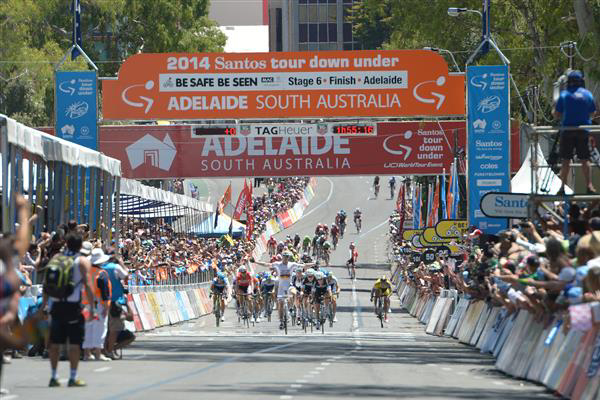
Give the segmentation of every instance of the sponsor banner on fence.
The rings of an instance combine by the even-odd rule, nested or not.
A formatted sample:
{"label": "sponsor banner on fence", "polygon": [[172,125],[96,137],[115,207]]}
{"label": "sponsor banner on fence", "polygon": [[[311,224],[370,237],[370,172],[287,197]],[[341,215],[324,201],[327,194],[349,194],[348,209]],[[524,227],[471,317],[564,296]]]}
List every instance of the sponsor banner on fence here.
{"label": "sponsor banner on fence", "polygon": [[468,106],[467,124],[468,134],[468,205],[468,218],[470,226],[476,226],[485,232],[492,234],[507,228],[507,220],[486,217],[480,209],[481,198],[488,192],[510,192],[510,123],[509,70],[508,66],[472,66],[467,68]]}
{"label": "sponsor banner on fence", "polygon": [[435,231],[438,236],[442,238],[461,238],[468,230],[468,222],[465,220],[442,220],[437,223],[435,227]]}
{"label": "sponsor banner on fence", "polygon": [[482,197],[480,207],[483,214],[488,217],[493,218],[527,218],[529,209],[529,199],[530,195],[526,193],[515,193],[489,192]]}
{"label": "sponsor banner on fence", "polygon": [[201,53],[195,54],[173,53],[141,53],[128,58],[121,66],[117,80],[103,80],[103,114],[105,119],[116,120],[246,119],[265,118],[368,116],[439,116],[464,114],[464,74],[449,74],[448,66],[443,57],[434,52],[422,50],[346,51],[248,53]]}
{"label": "sponsor banner on fence", "polygon": [[[439,122],[390,122],[378,124],[377,136],[336,135],[330,136],[250,136],[212,135],[192,138],[191,126],[178,125],[170,126],[142,126],[135,130],[112,127],[100,130],[99,150],[105,154],[122,161],[122,169],[124,177],[140,179],[183,177],[258,176],[368,175],[372,174],[419,175],[437,175],[450,170],[455,143],[454,134],[458,134],[457,143],[459,148],[465,147],[464,122],[458,121]],[[311,200],[313,188],[310,184],[305,192],[307,200]]]}

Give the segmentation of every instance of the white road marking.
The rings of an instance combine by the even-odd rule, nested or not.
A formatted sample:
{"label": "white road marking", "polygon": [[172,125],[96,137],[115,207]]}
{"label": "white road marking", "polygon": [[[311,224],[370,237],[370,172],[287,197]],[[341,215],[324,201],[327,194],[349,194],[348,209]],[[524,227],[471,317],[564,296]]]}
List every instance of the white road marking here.
{"label": "white road marking", "polygon": [[5,400],[10,400],[18,398],[18,395],[6,395],[8,396],[3,396],[2,399]]}
{"label": "white road marking", "polygon": [[504,385],[504,383],[499,381],[492,381],[493,384],[498,385]]}
{"label": "white road marking", "polygon": [[437,367],[437,364],[431,363],[429,363],[425,365],[432,367]]}
{"label": "white road marking", "polygon": [[452,369],[448,367],[442,367],[442,370],[447,371],[452,371]]}
{"label": "white road marking", "polygon": [[326,177],[324,179],[328,180],[330,184],[330,191],[327,198],[321,203],[307,213],[302,215],[302,218],[304,218],[311,214],[315,211],[320,208],[327,203],[331,199],[333,192],[334,183],[333,182],[330,178]]}
{"label": "white road marking", "polygon": [[320,374],[320,371],[310,371],[309,374],[316,375]]}
{"label": "white road marking", "polygon": [[307,383],[307,381],[302,379],[299,379],[295,381],[298,383]]}
{"label": "white road marking", "polygon": [[281,395],[279,398],[283,400],[288,400],[293,398],[293,396],[287,395]]}
{"label": "white road marking", "polygon": [[463,376],[467,376],[468,374],[467,372],[461,371],[456,374]]}
{"label": "white road marking", "polygon": [[372,232],[376,230],[389,222],[390,221],[386,220],[381,223],[377,225],[369,230],[359,235],[359,238],[363,238],[366,234],[367,235]]}
{"label": "white road marking", "polygon": [[107,371],[111,369],[111,367],[101,367],[103,368],[94,369],[94,372],[103,372]]}
{"label": "white road marking", "polygon": [[324,367],[316,367],[315,370],[320,371],[322,371],[326,368]]}
{"label": "white road marking", "polygon": [[288,389],[287,388],[286,393],[296,393],[299,391],[296,389]]}
{"label": "white road marking", "polygon": [[322,362],[321,365],[325,366],[329,366],[331,364],[328,362]]}
{"label": "white road marking", "polygon": [[293,388],[300,388],[304,385],[300,384],[291,384],[290,387]]}

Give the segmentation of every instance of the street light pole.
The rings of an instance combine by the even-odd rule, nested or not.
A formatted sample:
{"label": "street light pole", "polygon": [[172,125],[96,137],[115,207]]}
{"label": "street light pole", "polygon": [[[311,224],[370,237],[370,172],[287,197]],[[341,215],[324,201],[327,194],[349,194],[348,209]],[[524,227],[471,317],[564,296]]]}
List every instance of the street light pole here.
{"label": "street light pole", "polygon": [[422,49],[440,53],[448,54],[452,60],[453,63],[455,67],[459,73],[462,72],[452,52],[448,50],[439,48],[431,47],[425,47]]}

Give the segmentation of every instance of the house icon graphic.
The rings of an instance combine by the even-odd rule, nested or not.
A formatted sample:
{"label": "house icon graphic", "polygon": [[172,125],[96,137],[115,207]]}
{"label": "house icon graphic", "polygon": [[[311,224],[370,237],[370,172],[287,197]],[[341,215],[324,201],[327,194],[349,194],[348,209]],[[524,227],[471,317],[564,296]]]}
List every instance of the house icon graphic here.
{"label": "house icon graphic", "polygon": [[146,135],[126,148],[126,152],[132,169],[135,169],[144,164],[148,164],[154,167],[169,172],[177,151],[168,133],[162,141],[147,133]]}

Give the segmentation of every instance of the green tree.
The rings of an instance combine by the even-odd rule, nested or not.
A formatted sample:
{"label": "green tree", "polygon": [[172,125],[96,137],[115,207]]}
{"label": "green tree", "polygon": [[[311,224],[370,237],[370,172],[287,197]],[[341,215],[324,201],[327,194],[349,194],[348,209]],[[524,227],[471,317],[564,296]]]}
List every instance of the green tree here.
{"label": "green tree", "polygon": [[[493,37],[511,62],[511,71],[521,91],[531,85],[539,86],[542,94],[539,104],[548,119],[552,100],[553,82],[568,68],[568,60],[558,46],[566,41],[577,41],[581,55],[575,58],[575,67],[586,71],[589,86],[599,97],[600,87],[596,82],[600,77],[600,67],[598,60],[600,50],[599,29],[597,22],[600,18],[600,2],[581,0],[494,0],[491,11]],[[481,20],[476,14],[469,13],[453,18],[447,15],[448,7],[464,7],[477,10],[481,10],[481,0],[404,0],[400,2],[392,0],[365,0],[355,8],[354,27],[356,36],[366,48],[414,49],[427,46],[447,49],[453,52],[462,70],[471,53],[481,41]],[[501,62],[493,50],[477,61],[482,64],[497,64]],[[513,113],[519,113],[519,103],[513,100]]]}
{"label": "green tree", "polygon": [[[131,55],[140,52],[220,52],[225,45],[226,37],[208,17],[209,0],[81,0],[83,48],[99,68],[99,76],[115,76],[122,61]],[[0,112],[32,126],[49,125],[53,124],[53,75],[55,66],[62,58],[71,44],[72,24],[71,2],[66,0],[2,0],[0,4],[0,35],[2,42],[0,49]],[[89,68],[81,56],[74,61],[67,60],[63,69],[78,70]]]}

